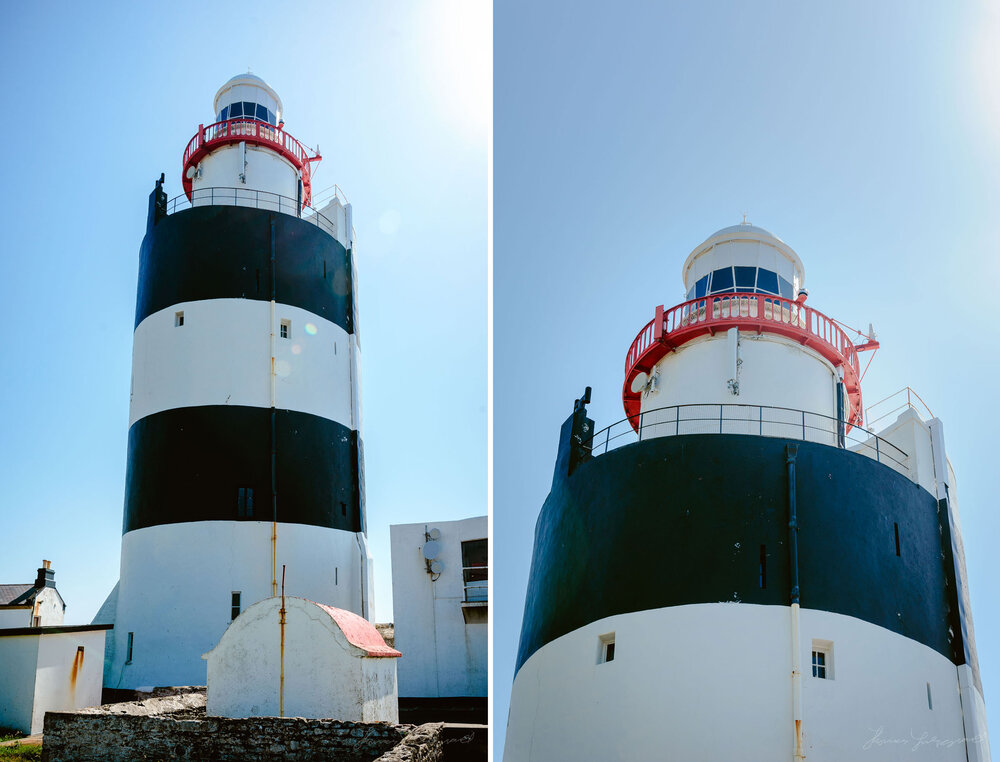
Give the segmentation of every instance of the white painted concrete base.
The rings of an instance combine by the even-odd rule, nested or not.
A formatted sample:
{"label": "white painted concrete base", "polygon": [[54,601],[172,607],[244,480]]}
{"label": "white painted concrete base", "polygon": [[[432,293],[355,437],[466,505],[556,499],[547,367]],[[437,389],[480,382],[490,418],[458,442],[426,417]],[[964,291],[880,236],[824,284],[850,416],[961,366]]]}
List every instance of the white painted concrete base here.
{"label": "white painted concrete base", "polygon": [[[215,647],[231,620],[232,592],[240,592],[243,609],[272,595],[271,522],[204,521],[151,527],[132,531],[123,536],[121,573],[113,645],[108,651],[111,661],[107,670],[106,687],[135,689],[142,686],[205,685],[206,668],[201,656]],[[286,566],[286,593],[362,614],[364,574],[361,546],[355,533],[306,525],[278,523],[277,578],[280,587],[282,565]],[[128,658],[128,633],[133,633],[131,662]]]}
{"label": "white painted concrete base", "polygon": [[[786,607],[722,603],[672,607],[610,617],[580,628],[542,647],[519,669],[514,682],[506,734],[505,762],[522,762],[561,759],[596,761],[650,759],[761,761],[791,760],[794,749],[792,702],[790,608]],[[846,760],[967,760],[958,670],[948,659],[929,648],[877,626],[849,617],[803,608],[800,619],[804,750],[808,762],[842,762]],[[832,679],[811,677],[812,640],[832,641]],[[600,664],[600,638],[614,632],[615,660]],[[928,705],[928,684],[934,708]]]}

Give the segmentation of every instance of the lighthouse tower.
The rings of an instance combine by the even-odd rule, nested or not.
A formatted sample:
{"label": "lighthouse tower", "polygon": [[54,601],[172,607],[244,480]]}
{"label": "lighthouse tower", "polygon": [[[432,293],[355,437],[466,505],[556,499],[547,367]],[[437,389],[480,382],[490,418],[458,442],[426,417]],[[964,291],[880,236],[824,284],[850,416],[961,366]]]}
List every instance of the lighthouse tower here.
{"label": "lighthouse tower", "polygon": [[552,487],[539,515],[506,735],[506,762],[557,759],[601,760],[668,759],[812,760],[913,759],[915,749],[937,760],[989,760],[983,694],[976,655],[953,471],[945,453],[942,422],[907,405],[876,434],[865,423],[859,354],[878,347],[873,335],[855,340],[807,299],[803,261],[785,242],[763,229],[745,223],[720,230],[694,249],[683,264],[684,297],[675,307],[657,307],[626,352],[622,395],[626,418],[597,432],[587,413],[589,387],[563,425]]}
{"label": "lighthouse tower", "polygon": [[120,582],[101,612],[116,625],[106,658],[105,685],[110,688],[205,684],[206,667],[203,658],[242,609],[280,592],[284,573],[284,592],[370,617],[371,566],[366,539],[359,387],[359,347],[351,206],[337,196],[319,212],[311,208],[311,168],[321,158],[285,130],[282,100],[261,78],[247,74],[233,77],[215,95],[212,124],[199,125],[182,158],[183,195],[168,202],[162,175],[150,197],[146,234],[141,247],[136,308]]}

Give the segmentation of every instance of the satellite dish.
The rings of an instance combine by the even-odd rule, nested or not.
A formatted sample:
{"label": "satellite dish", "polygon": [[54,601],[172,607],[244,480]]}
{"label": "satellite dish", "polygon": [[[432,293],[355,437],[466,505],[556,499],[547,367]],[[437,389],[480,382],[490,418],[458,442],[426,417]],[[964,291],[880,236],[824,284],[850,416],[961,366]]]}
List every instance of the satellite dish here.
{"label": "satellite dish", "polygon": [[191,166],[186,170],[186,175],[187,179],[193,179],[196,174],[197,170],[195,166]]}
{"label": "satellite dish", "polygon": [[440,574],[444,571],[444,566],[442,562],[438,561],[432,561],[430,567],[431,572],[434,574]]}
{"label": "satellite dish", "polygon": [[648,382],[649,375],[641,371],[633,380],[630,388],[632,392],[637,394],[641,392]]}
{"label": "satellite dish", "polygon": [[428,531],[428,535],[431,540],[439,540],[441,536],[440,530],[436,528],[433,528]]}
{"label": "satellite dish", "polygon": [[422,553],[425,559],[430,560],[437,558],[441,551],[441,544],[433,539],[424,544]]}

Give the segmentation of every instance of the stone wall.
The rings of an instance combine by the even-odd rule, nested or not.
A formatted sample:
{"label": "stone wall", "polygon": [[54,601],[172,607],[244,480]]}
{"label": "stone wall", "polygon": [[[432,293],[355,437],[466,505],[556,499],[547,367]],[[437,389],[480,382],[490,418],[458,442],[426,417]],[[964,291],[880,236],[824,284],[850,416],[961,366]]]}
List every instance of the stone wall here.
{"label": "stone wall", "polygon": [[441,725],[408,726],[383,723],[358,723],[329,720],[272,717],[235,719],[204,716],[204,693],[191,693],[70,712],[52,712],[45,714],[43,760],[54,762],[73,760],[81,762],[126,762],[137,759],[152,760],[337,760],[343,762],[435,762],[442,759]]}

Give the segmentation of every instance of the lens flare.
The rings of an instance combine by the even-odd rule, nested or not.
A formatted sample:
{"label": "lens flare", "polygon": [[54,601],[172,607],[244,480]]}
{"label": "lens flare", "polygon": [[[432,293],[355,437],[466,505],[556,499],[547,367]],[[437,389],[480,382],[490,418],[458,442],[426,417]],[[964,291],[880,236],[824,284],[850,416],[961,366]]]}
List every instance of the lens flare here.
{"label": "lens flare", "polygon": [[315,325],[311,323],[307,323],[304,328],[306,333],[311,336],[316,335],[317,329]]}
{"label": "lens flare", "polygon": [[302,347],[298,344],[294,344],[291,348],[291,352],[295,355],[299,355],[302,351]]}

